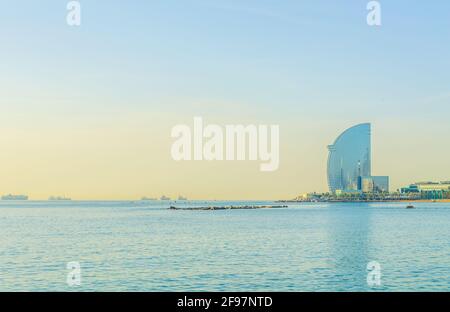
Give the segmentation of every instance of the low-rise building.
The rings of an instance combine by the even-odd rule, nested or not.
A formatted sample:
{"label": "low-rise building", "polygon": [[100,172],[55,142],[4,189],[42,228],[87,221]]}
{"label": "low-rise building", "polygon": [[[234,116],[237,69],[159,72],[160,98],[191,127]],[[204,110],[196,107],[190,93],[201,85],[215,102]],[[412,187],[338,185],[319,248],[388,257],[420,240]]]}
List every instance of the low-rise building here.
{"label": "low-rise building", "polygon": [[358,188],[364,193],[389,193],[389,177],[387,176],[370,176],[366,177],[360,177],[359,179]]}
{"label": "low-rise building", "polygon": [[422,199],[442,199],[450,197],[450,181],[445,181],[441,182],[420,182],[412,184],[408,186],[400,189],[400,193],[405,194],[410,194],[414,193],[419,194]]}

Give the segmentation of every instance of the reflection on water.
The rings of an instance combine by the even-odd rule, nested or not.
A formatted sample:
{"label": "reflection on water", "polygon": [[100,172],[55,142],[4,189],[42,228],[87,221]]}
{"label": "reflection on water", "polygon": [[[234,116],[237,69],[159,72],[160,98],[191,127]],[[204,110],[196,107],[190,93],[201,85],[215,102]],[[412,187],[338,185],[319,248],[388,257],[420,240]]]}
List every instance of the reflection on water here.
{"label": "reflection on water", "polygon": [[[0,290],[69,290],[198,291],[202,290],[219,291],[350,291],[450,290],[450,204],[428,203],[417,204],[415,210],[406,210],[403,203],[357,204],[293,204],[287,209],[204,211],[169,211],[170,202],[0,202]],[[367,285],[367,264],[370,260],[380,262],[382,274],[382,286],[372,288]],[[82,285],[78,287],[69,287],[66,282],[68,271],[66,265],[73,260],[81,264]],[[237,205],[237,202],[219,203],[192,202],[178,205]],[[251,202],[256,205],[265,203]]]}
{"label": "reflection on water", "polygon": [[327,218],[327,239],[331,246],[331,251],[328,256],[332,266],[332,273],[330,277],[336,290],[342,291],[351,290],[360,291],[367,290],[367,273],[366,269],[369,262],[378,260],[369,258],[369,251],[371,244],[371,215],[373,210],[366,204],[353,203],[350,208],[347,204],[335,204],[329,207]]}

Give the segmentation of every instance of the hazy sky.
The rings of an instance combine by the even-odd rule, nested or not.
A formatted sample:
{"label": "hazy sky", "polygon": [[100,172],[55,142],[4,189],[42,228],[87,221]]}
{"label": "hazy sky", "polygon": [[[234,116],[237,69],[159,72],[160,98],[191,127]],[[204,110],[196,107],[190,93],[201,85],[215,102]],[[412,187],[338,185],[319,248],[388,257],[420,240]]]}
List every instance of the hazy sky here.
{"label": "hazy sky", "polygon": [[[291,198],[308,191],[327,191],[326,171],[327,147],[344,130],[356,123],[371,122],[373,135],[373,174],[391,176],[392,189],[420,180],[450,180],[450,5],[450,1],[382,1],[382,27],[369,27],[366,22],[367,1],[233,0],[172,0],[130,1],[82,0],[82,26],[70,28],[66,23],[66,0],[12,1],[0,0],[0,147],[0,193],[24,193],[35,199],[44,199],[51,195],[64,195],[80,199],[134,199],[142,196],[185,195],[191,198],[220,199],[270,199]],[[280,124],[280,169],[272,173],[259,172],[259,162],[174,162],[170,155],[170,130],[176,123],[192,124],[193,116],[202,116],[205,123],[232,124]]]}

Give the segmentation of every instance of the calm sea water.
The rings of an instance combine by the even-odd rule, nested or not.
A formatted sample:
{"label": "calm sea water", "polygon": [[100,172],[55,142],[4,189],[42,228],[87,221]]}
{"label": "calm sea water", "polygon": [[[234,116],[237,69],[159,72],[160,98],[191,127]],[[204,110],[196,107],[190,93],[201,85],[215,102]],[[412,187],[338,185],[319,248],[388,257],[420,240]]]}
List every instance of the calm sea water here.
{"label": "calm sea water", "polygon": [[[0,202],[0,291],[377,291],[450,291],[450,204],[430,203],[416,204],[416,209],[407,210],[404,203],[344,204],[292,204],[286,209],[203,211],[171,211],[166,209],[171,203],[153,202]],[[69,287],[66,281],[68,271],[66,264],[75,260],[81,264],[81,286]],[[381,286],[373,288],[367,285],[367,263],[377,261],[381,267]],[[192,202],[188,205],[206,206],[212,203]]]}

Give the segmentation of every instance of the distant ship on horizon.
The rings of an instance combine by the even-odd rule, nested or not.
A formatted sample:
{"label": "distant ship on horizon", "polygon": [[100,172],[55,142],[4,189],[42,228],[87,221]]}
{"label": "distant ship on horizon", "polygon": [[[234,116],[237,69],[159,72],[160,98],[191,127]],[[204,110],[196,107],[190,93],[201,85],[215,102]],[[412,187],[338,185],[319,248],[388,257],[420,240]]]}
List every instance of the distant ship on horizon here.
{"label": "distant ship on horizon", "polygon": [[17,195],[7,194],[9,195],[4,195],[0,198],[3,200],[28,200],[28,196],[26,195]]}
{"label": "distant ship on horizon", "polygon": [[63,197],[59,196],[51,196],[47,199],[50,201],[69,201],[72,199],[70,198],[69,198],[62,196]]}
{"label": "distant ship on horizon", "polygon": [[156,198],[152,198],[146,197],[145,196],[141,198],[141,201],[151,201],[158,200]]}
{"label": "distant ship on horizon", "polygon": [[183,201],[189,200],[186,198],[188,197],[182,197],[184,196],[180,195],[178,196],[178,200]]}
{"label": "distant ship on horizon", "polygon": [[171,198],[169,197],[164,196],[166,195],[162,195],[160,198],[160,200],[165,201],[171,200]]}

